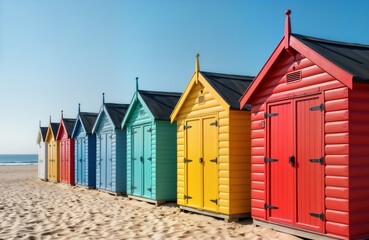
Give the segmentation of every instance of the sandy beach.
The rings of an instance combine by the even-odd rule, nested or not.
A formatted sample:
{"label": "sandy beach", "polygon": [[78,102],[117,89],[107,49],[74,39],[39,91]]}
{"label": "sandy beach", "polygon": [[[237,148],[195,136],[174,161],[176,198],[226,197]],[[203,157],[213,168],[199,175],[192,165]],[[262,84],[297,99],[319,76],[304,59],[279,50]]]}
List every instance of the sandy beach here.
{"label": "sandy beach", "polygon": [[272,230],[253,226],[251,220],[246,220],[236,223],[227,223],[222,220],[196,214],[182,212],[173,204],[168,204],[158,207],[151,204],[122,197],[118,197],[94,190],[41,181],[37,179],[37,166],[0,166],[0,239],[181,239],[185,238],[192,239],[279,239],[290,240],[299,238]]}

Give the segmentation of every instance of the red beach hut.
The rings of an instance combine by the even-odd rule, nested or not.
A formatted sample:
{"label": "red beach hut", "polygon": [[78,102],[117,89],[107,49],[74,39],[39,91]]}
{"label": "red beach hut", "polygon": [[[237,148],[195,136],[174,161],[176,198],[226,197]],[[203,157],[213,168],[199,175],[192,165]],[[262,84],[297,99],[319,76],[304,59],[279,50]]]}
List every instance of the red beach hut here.
{"label": "red beach hut", "polygon": [[325,237],[348,239],[369,237],[369,124],[369,45],[351,44],[315,38],[291,33],[290,18],[287,10],[285,35],[240,101],[241,108],[246,104],[252,104],[251,124],[252,128],[251,135],[251,197],[252,216],[255,224],[268,227],[314,239]]}
{"label": "red beach hut", "polygon": [[71,137],[75,123],[76,119],[69,119],[63,117],[63,111],[62,111],[60,124],[59,127],[56,139],[60,142],[60,182],[69,184],[74,186],[75,182],[75,171],[74,156],[75,152],[74,145],[75,147],[74,139]]}

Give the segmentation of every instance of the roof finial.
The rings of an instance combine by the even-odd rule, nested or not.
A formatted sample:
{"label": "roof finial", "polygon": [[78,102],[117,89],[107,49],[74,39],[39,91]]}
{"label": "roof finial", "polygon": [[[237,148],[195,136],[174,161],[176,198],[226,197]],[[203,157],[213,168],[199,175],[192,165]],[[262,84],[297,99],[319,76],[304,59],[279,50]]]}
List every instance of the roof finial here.
{"label": "roof finial", "polygon": [[285,33],[284,35],[285,49],[288,49],[290,44],[291,25],[290,16],[291,12],[292,11],[288,9],[288,10],[285,11],[286,16],[285,25]]}
{"label": "roof finial", "polygon": [[198,83],[199,77],[200,67],[199,60],[200,54],[198,53],[197,52],[196,57],[195,69],[196,77],[196,84]]}
{"label": "roof finial", "polygon": [[105,103],[105,93],[103,91],[102,95],[102,99],[104,105]]}
{"label": "roof finial", "polygon": [[61,119],[63,119],[63,110],[61,110]]}
{"label": "roof finial", "polygon": [[51,115],[49,115],[49,123],[51,123]]}
{"label": "roof finial", "polygon": [[137,76],[136,79],[136,92],[138,92],[139,88],[138,82],[139,78]]}
{"label": "roof finial", "polygon": [[82,104],[78,103],[78,115],[80,112],[80,105]]}

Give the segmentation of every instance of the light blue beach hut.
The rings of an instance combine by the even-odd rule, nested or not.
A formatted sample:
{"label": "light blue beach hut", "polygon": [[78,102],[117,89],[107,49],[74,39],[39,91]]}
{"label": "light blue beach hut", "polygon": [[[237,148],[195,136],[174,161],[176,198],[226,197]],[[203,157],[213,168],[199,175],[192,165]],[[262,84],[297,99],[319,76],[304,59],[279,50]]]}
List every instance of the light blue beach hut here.
{"label": "light blue beach hut", "polygon": [[96,134],[96,188],[102,190],[118,194],[126,194],[126,134],[121,125],[123,119],[129,106],[128,104],[105,103],[103,94],[103,103],[91,133]]}
{"label": "light blue beach hut", "polygon": [[176,124],[170,124],[170,115],[181,95],[181,93],[138,90],[138,84],[137,82],[136,91],[126,115],[122,123],[122,128],[127,128],[127,193],[129,197],[144,200],[159,205],[167,201],[176,200]]}
{"label": "light blue beach hut", "polygon": [[92,129],[96,121],[98,113],[82,112],[80,110],[80,103],[78,109],[78,113],[72,134],[72,136],[75,140],[75,183],[78,185],[85,186],[89,188],[96,188],[96,135],[92,133]]}

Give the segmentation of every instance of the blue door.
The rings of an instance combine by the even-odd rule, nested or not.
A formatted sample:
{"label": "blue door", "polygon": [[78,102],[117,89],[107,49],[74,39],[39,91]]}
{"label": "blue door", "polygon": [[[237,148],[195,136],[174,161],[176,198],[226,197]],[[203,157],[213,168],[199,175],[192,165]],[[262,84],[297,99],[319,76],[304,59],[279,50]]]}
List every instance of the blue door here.
{"label": "blue door", "polygon": [[152,133],[151,125],[147,125],[143,126],[143,150],[142,148],[143,156],[143,186],[143,196],[149,198],[153,197],[152,196],[152,159],[151,152],[152,148],[151,137],[151,131]]}
{"label": "blue door", "polygon": [[107,149],[106,140],[106,134],[104,133],[103,132],[100,136],[100,154],[99,159],[100,169],[99,173],[100,177],[100,185],[99,183],[100,188],[105,189],[106,189],[106,169],[107,165],[106,156]]}
{"label": "blue door", "polygon": [[81,141],[82,141],[80,138],[76,140],[76,144],[77,154],[75,157],[76,161],[75,165],[77,170],[76,173],[76,184],[82,185],[82,168],[81,164],[82,160],[81,152],[82,154]]}
{"label": "blue door", "polygon": [[132,129],[132,158],[131,162],[132,170],[132,193],[133,195],[142,196],[142,163],[143,159],[142,152],[142,143],[143,145],[142,136],[142,128],[140,127],[136,127]]}
{"label": "blue door", "polygon": [[80,165],[80,174],[81,184],[83,185],[87,185],[86,176],[86,162],[87,160],[85,152],[85,148],[86,140],[82,138],[81,140],[80,138],[80,160],[81,158]]}
{"label": "blue door", "polygon": [[106,173],[106,189],[110,191],[112,191],[112,134],[111,132],[106,134]]}

